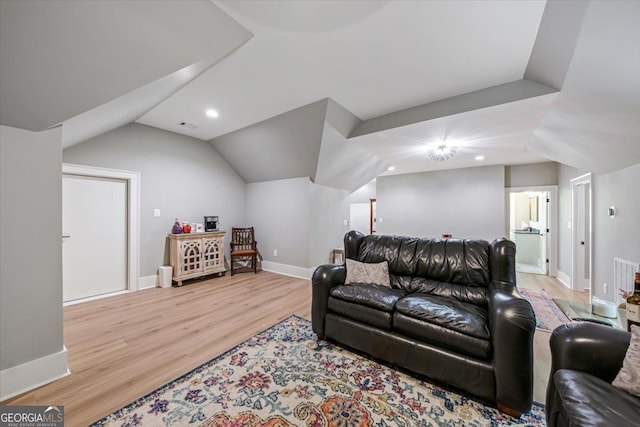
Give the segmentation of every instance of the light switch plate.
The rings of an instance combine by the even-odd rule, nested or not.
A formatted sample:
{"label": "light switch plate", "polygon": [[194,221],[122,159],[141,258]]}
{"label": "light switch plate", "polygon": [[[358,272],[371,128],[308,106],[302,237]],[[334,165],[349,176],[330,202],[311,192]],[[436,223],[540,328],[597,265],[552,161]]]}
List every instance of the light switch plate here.
{"label": "light switch plate", "polygon": [[154,212],[153,210],[154,217],[160,217],[160,209],[154,209]]}

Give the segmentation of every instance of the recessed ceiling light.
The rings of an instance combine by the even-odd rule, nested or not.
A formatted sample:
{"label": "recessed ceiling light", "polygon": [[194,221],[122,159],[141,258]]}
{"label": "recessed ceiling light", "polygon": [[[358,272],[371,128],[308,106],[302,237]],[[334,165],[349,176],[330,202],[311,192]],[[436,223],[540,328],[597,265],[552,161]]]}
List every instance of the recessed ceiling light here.
{"label": "recessed ceiling light", "polygon": [[394,166],[389,166],[388,169],[388,171],[392,171],[396,169],[395,168]]}
{"label": "recessed ceiling light", "polygon": [[209,109],[206,111],[206,115],[209,117],[213,118],[217,118],[219,115],[217,111],[213,109]]}
{"label": "recessed ceiling light", "polygon": [[476,162],[477,161],[480,161],[485,159],[485,156],[481,155],[479,155],[475,157]]}

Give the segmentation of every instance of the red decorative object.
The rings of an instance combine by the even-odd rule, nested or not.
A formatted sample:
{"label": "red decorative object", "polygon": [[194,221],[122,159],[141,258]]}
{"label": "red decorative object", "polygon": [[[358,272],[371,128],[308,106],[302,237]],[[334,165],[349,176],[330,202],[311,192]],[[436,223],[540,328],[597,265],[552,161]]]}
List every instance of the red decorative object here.
{"label": "red decorative object", "polygon": [[183,233],[190,233],[192,229],[191,225],[187,223],[184,223],[182,227]]}

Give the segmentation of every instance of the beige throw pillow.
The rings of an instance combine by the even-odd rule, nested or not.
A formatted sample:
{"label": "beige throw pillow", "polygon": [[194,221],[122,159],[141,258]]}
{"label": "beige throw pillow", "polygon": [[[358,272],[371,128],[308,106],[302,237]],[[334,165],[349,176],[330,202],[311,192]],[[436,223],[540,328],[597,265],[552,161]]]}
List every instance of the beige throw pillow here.
{"label": "beige throw pillow", "polygon": [[636,396],[640,397],[640,327],[632,324],[631,331],[631,340],[624,359],[622,368],[617,375],[612,384],[614,386]]}
{"label": "beige throw pillow", "polygon": [[345,284],[350,284],[361,283],[383,285],[381,286],[391,287],[389,276],[388,263],[386,260],[379,263],[363,263],[347,258],[346,261],[346,277]]}

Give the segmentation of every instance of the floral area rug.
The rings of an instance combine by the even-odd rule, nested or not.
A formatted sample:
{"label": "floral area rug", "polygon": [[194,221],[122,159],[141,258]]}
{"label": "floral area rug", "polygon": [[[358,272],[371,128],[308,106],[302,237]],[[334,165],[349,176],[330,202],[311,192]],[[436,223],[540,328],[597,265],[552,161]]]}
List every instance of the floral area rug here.
{"label": "floral area rug", "polygon": [[552,331],[557,327],[563,324],[571,322],[570,320],[557,305],[552,299],[550,299],[544,290],[540,291],[519,288],[518,290],[524,298],[526,298],[531,304],[536,315],[537,328],[548,331]]}
{"label": "floral area rug", "polygon": [[454,393],[394,370],[331,344],[317,339],[308,321],[293,315],[236,347],[97,422],[91,426],[150,426],[247,427],[251,426],[270,427],[304,426],[313,427],[466,426],[544,426],[544,406],[536,403],[531,412],[516,419],[459,394]]}

